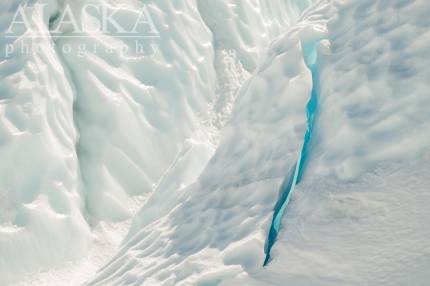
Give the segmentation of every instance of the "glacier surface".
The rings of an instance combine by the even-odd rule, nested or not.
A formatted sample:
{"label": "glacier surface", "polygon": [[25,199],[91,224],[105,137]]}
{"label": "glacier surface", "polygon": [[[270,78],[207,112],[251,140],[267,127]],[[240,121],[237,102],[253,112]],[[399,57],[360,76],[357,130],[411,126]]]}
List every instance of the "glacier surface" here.
{"label": "glacier surface", "polygon": [[[45,3],[47,14],[30,9],[30,28],[21,30],[16,38],[7,37],[8,28],[22,1],[10,0],[0,4],[0,285],[367,285],[428,285],[430,261],[430,162],[430,73],[428,52],[430,48],[430,3],[426,0],[231,0],[88,1],[48,0],[26,1],[31,9]],[[120,44],[133,48],[134,42],[111,33],[88,32],[82,37],[70,37],[70,31],[63,27],[57,35],[53,28],[64,10],[79,11],[89,2],[117,12],[119,24],[126,25],[145,6],[159,35],[152,40],[151,57],[118,50],[108,51],[103,47]],[[77,52],[83,44],[102,48],[83,54],[66,52],[68,47]],[[76,21],[90,26],[99,15],[80,15]],[[41,48],[21,53],[9,53],[36,44]],[[34,37],[39,32],[47,37]]]}

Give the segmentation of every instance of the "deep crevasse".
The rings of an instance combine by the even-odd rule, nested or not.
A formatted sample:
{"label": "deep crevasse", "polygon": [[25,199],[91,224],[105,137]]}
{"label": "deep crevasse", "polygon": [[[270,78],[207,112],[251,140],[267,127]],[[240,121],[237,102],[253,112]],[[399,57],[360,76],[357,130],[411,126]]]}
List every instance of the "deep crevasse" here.
{"label": "deep crevasse", "polygon": [[318,110],[319,77],[318,72],[318,55],[317,48],[319,41],[315,43],[302,43],[303,55],[304,60],[312,75],[312,89],[309,101],[306,107],[307,123],[307,128],[304,137],[303,146],[299,154],[297,161],[283,183],[280,190],[280,195],[274,209],[273,217],[269,232],[265,245],[265,252],[266,256],[263,265],[266,266],[270,261],[270,251],[275,243],[281,227],[281,223],[291,197],[294,191],[295,186],[300,183],[303,177],[306,165],[309,159],[312,135],[314,131],[315,120]]}

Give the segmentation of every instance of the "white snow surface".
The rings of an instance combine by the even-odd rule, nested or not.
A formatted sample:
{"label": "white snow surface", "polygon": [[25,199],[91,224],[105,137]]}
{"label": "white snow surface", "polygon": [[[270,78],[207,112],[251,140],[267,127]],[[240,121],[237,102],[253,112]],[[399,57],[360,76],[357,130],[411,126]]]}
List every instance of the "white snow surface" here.
{"label": "white snow surface", "polygon": [[[120,10],[120,21],[125,24],[145,3],[159,33],[153,41],[158,48],[152,57],[97,51],[84,55],[65,53],[62,47],[70,45],[78,50],[81,43],[107,45],[120,42],[133,46],[131,41],[91,32],[84,39],[48,37],[35,39],[44,48],[22,55],[3,56],[6,44],[30,43],[33,32],[50,33],[50,21],[69,3],[77,12],[87,1],[30,1],[30,5],[47,2],[50,12],[44,17],[36,13],[31,15],[32,29],[14,41],[3,36],[21,0],[0,2],[0,244],[0,285],[79,285],[346,285],[427,286],[430,280],[430,192],[430,57],[430,2],[422,0],[223,0],[93,1]],[[309,122],[306,112],[313,88],[317,92],[318,106],[302,179],[295,189],[283,218],[279,235],[272,249],[269,264],[262,267],[275,205],[281,196],[282,186],[300,156]],[[308,46],[317,43],[317,72],[310,70],[305,59]]]}

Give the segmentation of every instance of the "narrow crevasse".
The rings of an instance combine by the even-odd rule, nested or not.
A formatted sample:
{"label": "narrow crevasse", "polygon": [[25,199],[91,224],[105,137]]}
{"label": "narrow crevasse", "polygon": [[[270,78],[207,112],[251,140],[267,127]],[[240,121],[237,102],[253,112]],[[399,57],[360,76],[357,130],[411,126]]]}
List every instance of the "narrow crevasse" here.
{"label": "narrow crevasse", "polygon": [[312,75],[312,89],[310,99],[307,105],[306,111],[307,115],[307,127],[303,142],[303,146],[296,162],[290,172],[281,186],[279,198],[275,206],[271,225],[265,247],[265,252],[266,256],[263,265],[266,266],[270,261],[270,252],[275,243],[281,227],[281,222],[295,187],[297,185],[301,182],[307,164],[309,159],[310,146],[312,138],[314,132],[315,118],[318,111],[319,76],[317,46],[319,41],[307,43],[302,45],[303,53],[303,57],[306,64]]}

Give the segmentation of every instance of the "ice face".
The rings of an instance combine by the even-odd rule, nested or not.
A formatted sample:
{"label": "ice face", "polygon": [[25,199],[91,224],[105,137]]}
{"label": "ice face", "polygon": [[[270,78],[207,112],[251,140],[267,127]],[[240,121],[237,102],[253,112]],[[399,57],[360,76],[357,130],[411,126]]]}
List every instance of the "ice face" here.
{"label": "ice face", "polygon": [[223,284],[228,285],[274,285],[281,284],[304,285],[364,285],[368,284],[389,285],[425,285],[430,277],[424,270],[429,264],[428,253],[430,245],[425,238],[429,236],[428,210],[425,206],[429,199],[427,189],[429,174],[428,163],[429,157],[428,132],[421,133],[421,128],[428,125],[429,113],[422,110],[429,99],[425,92],[423,78],[429,78],[428,68],[421,63],[426,60],[423,51],[430,44],[428,34],[419,32],[428,22],[421,19],[419,15],[430,8],[424,1],[351,1],[339,6],[327,26],[327,41],[323,40],[318,48],[319,54],[319,94],[318,114],[315,122],[311,154],[301,182],[296,188],[283,221],[277,241],[271,251],[271,261],[263,271],[249,272],[248,278],[235,278]]}
{"label": "ice face", "polygon": [[[30,28],[16,31],[19,39],[6,37],[9,26],[22,1],[3,1],[0,6],[0,285],[9,285],[35,272],[51,270],[24,281],[22,285],[414,285],[425,285],[428,281],[430,215],[428,205],[430,126],[428,53],[430,42],[429,1],[382,0],[318,1],[290,0],[198,0],[120,1],[91,1],[112,14],[120,27],[129,27],[144,7],[151,18],[152,35],[137,43],[144,54],[107,49],[117,44],[136,49],[134,39],[117,36],[111,22],[106,31],[88,30],[79,38],[70,37],[70,26],[64,25],[54,32],[67,8],[74,14],[90,1],[39,0],[28,3],[29,8],[46,3],[44,14],[30,12]],[[101,11],[93,10],[88,14],[76,13],[76,21],[90,28],[103,17]],[[32,43],[41,48],[18,53]],[[99,48],[81,51],[81,45]]]}

